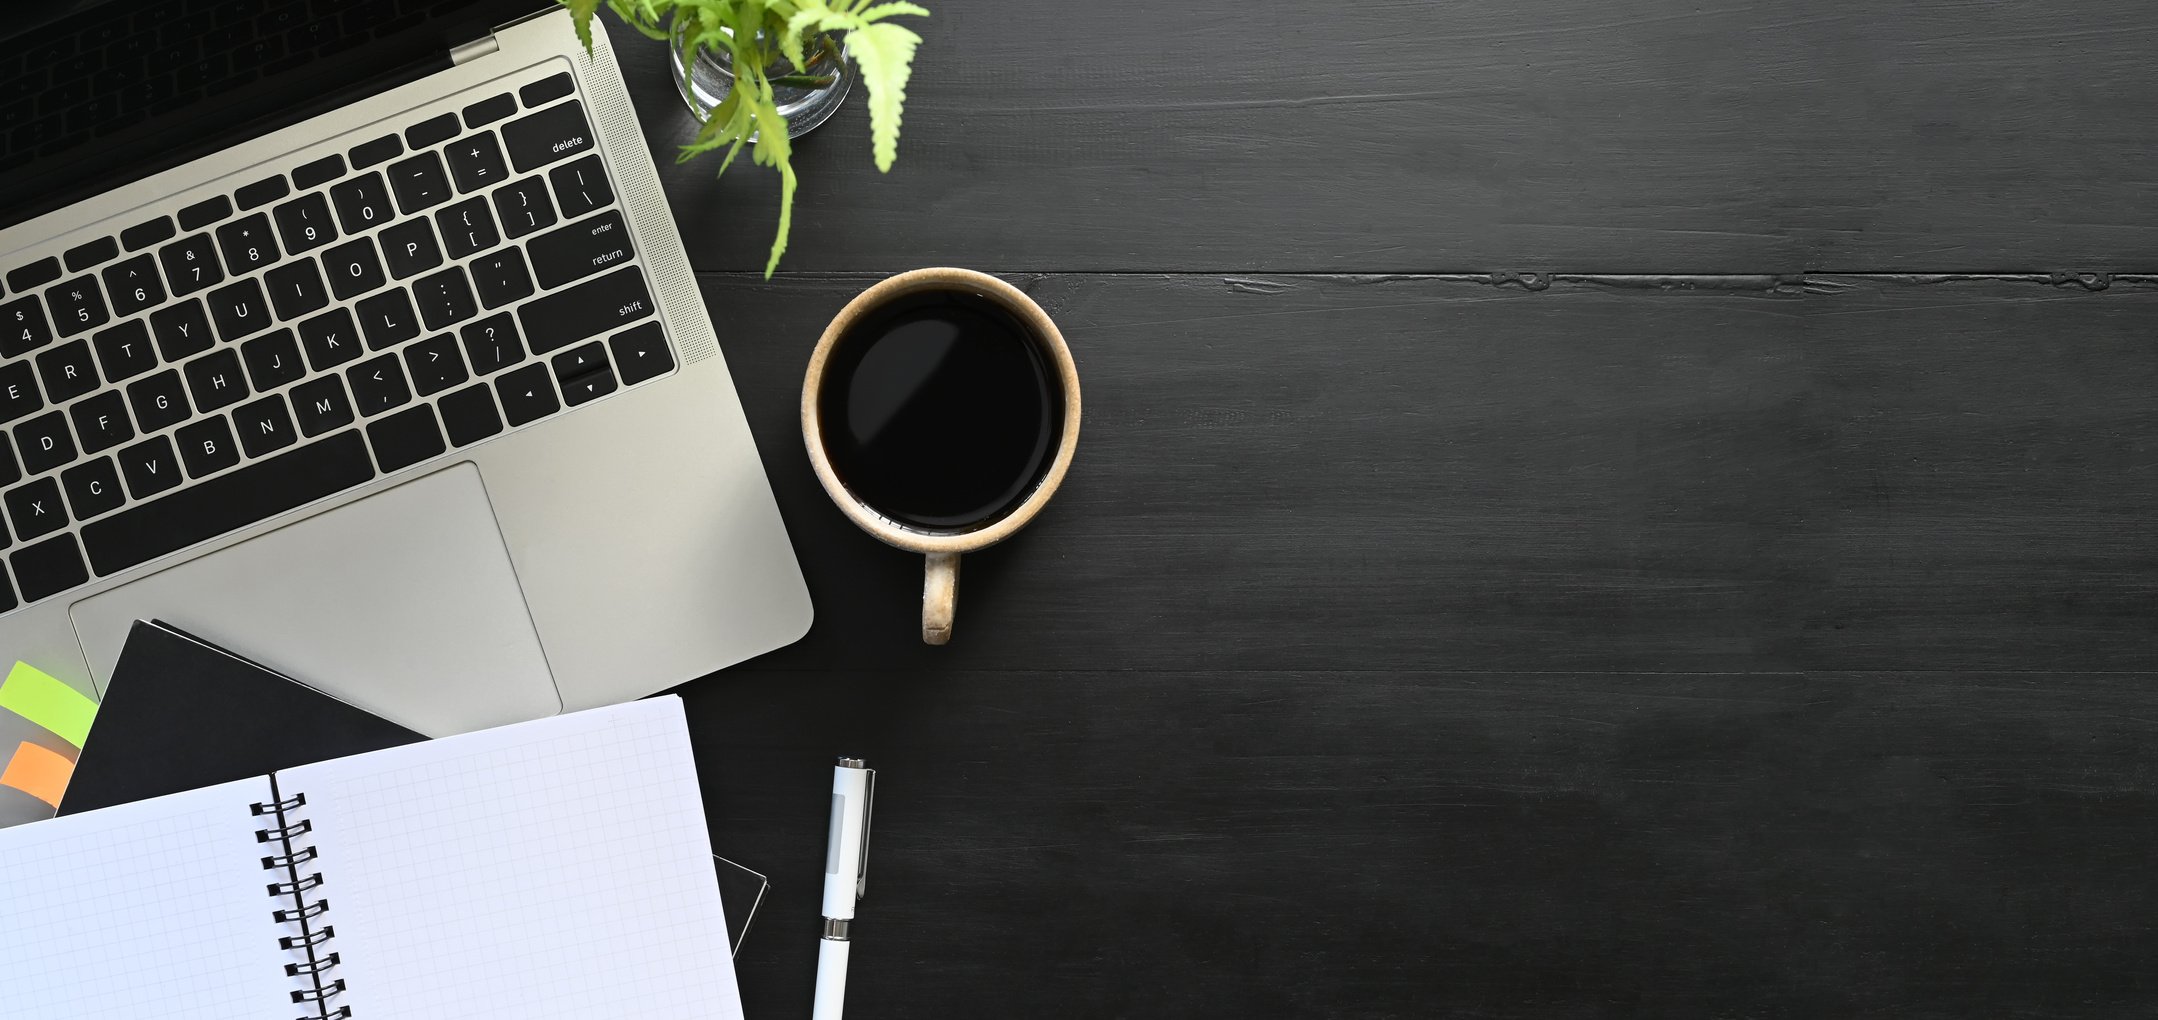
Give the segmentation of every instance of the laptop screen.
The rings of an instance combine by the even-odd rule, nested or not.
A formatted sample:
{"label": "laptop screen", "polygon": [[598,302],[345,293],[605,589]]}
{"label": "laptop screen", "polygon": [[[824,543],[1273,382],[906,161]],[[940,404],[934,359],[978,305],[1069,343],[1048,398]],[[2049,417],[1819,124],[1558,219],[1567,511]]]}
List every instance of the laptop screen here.
{"label": "laptop screen", "polygon": [[547,0],[77,0],[71,3],[11,3],[0,17],[0,226],[10,225],[312,116],[448,65],[448,50],[486,35],[493,28],[555,5]]}

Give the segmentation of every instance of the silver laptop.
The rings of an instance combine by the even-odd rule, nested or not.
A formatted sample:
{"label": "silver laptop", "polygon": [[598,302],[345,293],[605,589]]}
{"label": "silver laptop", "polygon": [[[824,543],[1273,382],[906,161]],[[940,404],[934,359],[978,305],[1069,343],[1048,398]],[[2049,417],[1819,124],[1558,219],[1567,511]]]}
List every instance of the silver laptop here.
{"label": "silver laptop", "polygon": [[164,619],[425,733],[440,735],[638,697],[796,640],[810,625],[810,601],[612,52],[599,32],[588,57],[559,8],[545,0],[125,0],[57,6],[51,21],[17,25],[0,51],[0,233],[0,581],[0,654],[102,692],[133,620]]}

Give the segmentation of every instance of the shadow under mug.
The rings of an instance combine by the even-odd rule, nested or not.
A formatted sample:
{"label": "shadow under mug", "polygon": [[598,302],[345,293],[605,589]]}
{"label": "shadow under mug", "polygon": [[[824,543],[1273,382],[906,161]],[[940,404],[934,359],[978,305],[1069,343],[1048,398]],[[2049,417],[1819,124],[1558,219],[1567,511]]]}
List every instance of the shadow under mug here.
{"label": "shadow under mug", "polygon": [[[954,624],[960,555],[1001,543],[1033,519],[1055,493],[1074,458],[1080,423],[1080,391],[1076,369],[1066,343],[1048,315],[1024,293],[994,276],[958,268],[923,268],[884,279],[855,297],[831,320],[811,355],[803,387],[801,421],[807,452],[819,481],[841,510],[863,530],[892,546],[926,555],[922,611],[922,641],[937,646],[949,641]],[[929,291],[961,292],[988,300],[1014,317],[1045,358],[1062,397],[1063,417],[1058,449],[1029,494],[1000,514],[956,531],[939,531],[902,524],[885,516],[850,491],[837,475],[824,443],[819,408],[827,364],[837,344],[860,320],[905,297]]]}

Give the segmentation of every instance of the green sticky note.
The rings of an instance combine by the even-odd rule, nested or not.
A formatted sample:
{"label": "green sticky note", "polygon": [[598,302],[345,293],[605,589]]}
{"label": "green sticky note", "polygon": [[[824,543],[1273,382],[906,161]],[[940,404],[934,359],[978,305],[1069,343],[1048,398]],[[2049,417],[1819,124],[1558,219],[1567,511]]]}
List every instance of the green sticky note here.
{"label": "green sticky note", "polygon": [[86,739],[96,711],[96,703],[90,698],[34,666],[17,661],[0,686],[0,708],[7,708],[80,748]]}

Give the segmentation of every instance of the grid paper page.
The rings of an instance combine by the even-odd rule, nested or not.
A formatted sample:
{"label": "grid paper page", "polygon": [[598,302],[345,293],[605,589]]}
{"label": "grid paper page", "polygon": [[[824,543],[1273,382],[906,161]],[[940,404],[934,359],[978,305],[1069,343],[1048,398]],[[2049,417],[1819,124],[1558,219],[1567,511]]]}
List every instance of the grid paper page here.
{"label": "grid paper page", "polygon": [[0,831],[0,1019],[138,1020],[143,1017],[288,1020],[295,1015],[272,912],[278,906],[265,889],[272,877],[259,863],[266,850],[253,835],[265,823],[250,812],[250,804],[268,799],[269,780],[258,777]]}
{"label": "grid paper page", "polygon": [[741,1018],[741,1010],[685,719],[679,698],[666,696],[364,754],[278,773],[281,791],[306,793],[339,964],[355,1020],[401,1017],[591,1018],[596,1017]]}

